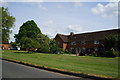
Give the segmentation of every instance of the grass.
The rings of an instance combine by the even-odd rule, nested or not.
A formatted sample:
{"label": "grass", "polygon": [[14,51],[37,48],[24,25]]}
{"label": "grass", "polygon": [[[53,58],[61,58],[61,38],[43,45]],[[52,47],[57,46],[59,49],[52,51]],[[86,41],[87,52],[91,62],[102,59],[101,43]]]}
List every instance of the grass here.
{"label": "grass", "polygon": [[96,75],[109,77],[116,78],[118,77],[118,61],[119,57],[115,58],[98,57],[86,56],[75,56],[65,55],[49,54],[42,54],[38,53],[28,54],[26,52],[22,51],[19,53],[18,51],[8,50],[3,50],[3,52],[2,57],[8,59],[16,60],[25,62],[34,64],[35,65],[39,65],[46,66],[52,68],[56,68],[58,69],[70,71],[79,73],[90,74]]}

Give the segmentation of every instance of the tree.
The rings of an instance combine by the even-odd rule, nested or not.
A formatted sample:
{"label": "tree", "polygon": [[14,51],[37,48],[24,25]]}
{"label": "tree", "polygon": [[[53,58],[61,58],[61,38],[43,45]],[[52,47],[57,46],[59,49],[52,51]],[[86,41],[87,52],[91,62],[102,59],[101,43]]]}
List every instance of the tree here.
{"label": "tree", "polygon": [[38,27],[36,23],[32,20],[30,21],[28,21],[24,23],[23,24],[20,28],[20,29],[18,34],[15,34],[15,37],[14,35],[16,42],[20,44],[21,48],[25,49],[26,48],[39,48],[40,45],[38,41],[37,40],[37,35],[42,33],[41,32],[41,31]]}
{"label": "tree", "polygon": [[40,34],[41,32],[41,31],[38,27],[36,23],[32,20],[30,21],[28,21],[24,23],[23,24],[20,28],[19,33],[15,35],[16,41],[17,42],[19,43],[20,41],[23,37],[26,38],[26,37],[29,38],[36,39],[37,38],[37,34]]}
{"label": "tree", "polygon": [[11,40],[10,45],[13,47],[19,46],[20,45],[15,42],[12,42]]}
{"label": "tree", "polygon": [[14,25],[15,19],[15,17],[11,16],[9,12],[8,13],[8,8],[1,7],[0,10],[0,12],[3,12],[1,13],[0,14],[1,16],[2,14],[2,19],[0,15],[0,21],[1,22],[3,23],[0,23],[0,27],[1,25],[2,27],[2,41],[7,42],[8,42],[9,38],[9,34],[12,32],[11,29]]}
{"label": "tree", "polygon": [[111,36],[107,36],[105,39],[104,43],[106,50],[110,50],[112,48],[119,50],[119,46],[120,47],[118,44],[120,43],[120,35],[109,35]]}
{"label": "tree", "polygon": [[55,40],[53,40],[55,39],[51,40],[49,46],[50,44],[50,51],[51,53],[55,53],[60,50],[59,46],[57,45]]}
{"label": "tree", "polygon": [[39,43],[35,40],[27,37],[23,37],[20,41],[21,47],[24,48],[39,48]]}
{"label": "tree", "polygon": [[49,37],[45,36],[47,35],[42,34],[38,34],[37,37],[37,41],[38,41],[40,45],[39,50],[39,52],[50,52],[50,46],[49,45],[50,41]]}

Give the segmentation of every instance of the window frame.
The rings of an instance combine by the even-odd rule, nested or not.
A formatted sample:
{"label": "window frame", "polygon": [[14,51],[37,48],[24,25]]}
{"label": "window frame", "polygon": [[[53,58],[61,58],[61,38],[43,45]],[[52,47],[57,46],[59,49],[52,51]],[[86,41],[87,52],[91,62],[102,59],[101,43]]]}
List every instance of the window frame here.
{"label": "window frame", "polygon": [[99,40],[94,40],[94,44],[100,44]]}

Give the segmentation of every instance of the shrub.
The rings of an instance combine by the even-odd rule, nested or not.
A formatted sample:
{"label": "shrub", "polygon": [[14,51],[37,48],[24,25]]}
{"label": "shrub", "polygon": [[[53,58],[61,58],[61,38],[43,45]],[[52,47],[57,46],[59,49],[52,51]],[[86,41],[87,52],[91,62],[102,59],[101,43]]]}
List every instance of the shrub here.
{"label": "shrub", "polygon": [[38,52],[47,53],[51,52],[50,51],[49,45],[45,44],[47,45],[44,45],[38,49]]}
{"label": "shrub", "polygon": [[63,49],[62,48],[62,53],[66,54],[67,53],[68,55],[69,51],[66,49],[67,50]]}
{"label": "shrub", "polygon": [[112,48],[108,51],[106,51],[104,56],[107,57],[117,57],[118,56],[118,52],[115,51],[114,48]]}
{"label": "shrub", "polygon": [[65,53],[69,53],[69,51],[67,50],[65,50]]}
{"label": "shrub", "polygon": [[99,55],[97,53],[93,53],[93,54],[90,55],[96,57]]}

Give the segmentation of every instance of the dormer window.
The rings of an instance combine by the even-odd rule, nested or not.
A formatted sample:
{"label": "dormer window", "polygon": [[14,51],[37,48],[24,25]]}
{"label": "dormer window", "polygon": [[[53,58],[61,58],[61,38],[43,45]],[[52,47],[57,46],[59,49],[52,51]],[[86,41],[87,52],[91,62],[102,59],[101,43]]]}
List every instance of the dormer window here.
{"label": "dormer window", "polygon": [[99,44],[99,41],[98,40],[94,40],[94,44]]}

